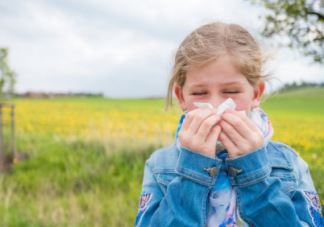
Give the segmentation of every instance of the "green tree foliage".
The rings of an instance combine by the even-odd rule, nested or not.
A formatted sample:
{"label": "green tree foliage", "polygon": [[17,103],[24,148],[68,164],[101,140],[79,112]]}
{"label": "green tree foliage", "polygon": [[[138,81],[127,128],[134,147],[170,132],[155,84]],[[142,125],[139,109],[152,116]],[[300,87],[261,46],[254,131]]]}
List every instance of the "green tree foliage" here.
{"label": "green tree foliage", "polygon": [[[282,44],[287,45],[292,48],[298,48],[307,56],[311,56],[315,62],[324,63],[324,0],[249,0],[253,3],[262,5],[266,7],[265,22],[262,33],[265,37],[278,38],[282,41]],[[290,39],[285,43],[285,37]]]}
{"label": "green tree foliage", "polygon": [[8,60],[8,49],[6,48],[0,48],[0,96],[6,95],[10,95],[9,96],[14,94],[14,89],[16,82],[16,73],[9,67]]}
{"label": "green tree foliage", "polygon": [[321,83],[309,82],[304,81],[300,82],[299,83],[294,81],[295,82],[290,83],[286,83],[283,87],[279,89],[279,92],[292,90],[308,88],[324,88],[324,82]]}

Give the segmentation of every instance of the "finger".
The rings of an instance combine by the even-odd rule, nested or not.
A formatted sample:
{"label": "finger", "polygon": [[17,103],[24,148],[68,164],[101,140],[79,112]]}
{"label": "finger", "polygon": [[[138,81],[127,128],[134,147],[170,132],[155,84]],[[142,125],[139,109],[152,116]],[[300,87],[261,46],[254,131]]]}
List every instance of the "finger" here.
{"label": "finger", "polygon": [[256,130],[257,128],[257,127],[253,121],[249,118],[245,111],[241,111],[229,110],[228,112],[233,114],[240,118],[241,120],[242,118],[242,121],[246,122],[247,126],[252,130]]}
{"label": "finger", "polygon": [[236,141],[234,142],[238,145],[239,144],[246,143],[246,139],[240,134],[237,131],[232,125],[225,121],[221,121],[220,124],[222,131],[226,133],[226,135],[228,135],[231,140],[232,141]]}
{"label": "finger", "polygon": [[204,141],[206,140],[208,135],[213,127],[219,122],[220,118],[220,116],[213,114],[212,115],[206,118],[200,126],[198,130],[196,135],[200,138],[204,140]]}
{"label": "finger", "polygon": [[236,156],[239,152],[239,151],[234,142],[227,136],[225,132],[221,132],[219,136],[219,138],[220,140],[228,151],[230,157],[232,157]]}
{"label": "finger", "polygon": [[241,119],[241,118],[234,114],[230,112],[226,112],[228,113],[224,113],[222,117],[223,120],[231,125],[243,138],[248,139],[250,136],[252,130],[246,123],[246,122]]}
{"label": "finger", "polygon": [[[222,130],[228,136],[231,141],[235,141],[234,142],[238,150],[242,153],[249,151],[253,148],[253,146],[254,142],[253,142],[251,146],[251,141],[254,141],[257,139],[257,138],[252,131],[250,132],[253,133],[247,136],[245,136],[249,138],[252,140],[248,140],[240,135],[233,127],[233,126],[224,121],[221,121],[220,126],[221,124]],[[256,138],[254,138],[255,136]]]}
{"label": "finger", "polygon": [[246,114],[240,114],[237,116],[241,117],[242,120],[246,122],[248,127],[252,130],[253,130],[253,131],[258,129],[258,128],[255,122],[253,122],[249,116],[247,115],[249,114],[244,113]]}
{"label": "finger", "polygon": [[186,115],[182,125],[181,127],[183,130],[187,130],[190,126],[195,114],[198,110],[199,109],[195,109],[190,111],[186,114]]}
{"label": "finger", "polygon": [[189,127],[191,132],[194,134],[196,134],[200,126],[205,119],[214,114],[215,113],[211,110],[207,109],[198,109],[194,114],[193,119]]}
{"label": "finger", "polygon": [[218,125],[217,125],[213,127],[210,131],[205,141],[205,142],[208,147],[215,147],[216,150],[216,143],[219,138],[219,136],[221,131],[221,127]]}
{"label": "finger", "polygon": [[[261,138],[259,137],[264,137],[261,135],[263,135],[261,131],[253,121],[245,114],[243,114],[237,111],[232,111],[233,114],[240,118],[245,125],[250,131],[245,133],[243,136],[246,140],[252,142],[252,146],[254,144],[258,144],[258,142]],[[244,149],[247,148],[244,143],[242,148]]]}

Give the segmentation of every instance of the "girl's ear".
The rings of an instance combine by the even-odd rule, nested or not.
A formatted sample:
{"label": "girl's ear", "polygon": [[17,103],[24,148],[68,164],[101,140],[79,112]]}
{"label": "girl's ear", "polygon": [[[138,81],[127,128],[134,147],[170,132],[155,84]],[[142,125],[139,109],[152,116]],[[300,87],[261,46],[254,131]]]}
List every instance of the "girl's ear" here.
{"label": "girl's ear", "polygon": [[184,97],[182,92],[182,88],[177,84],[175,86],[175,92],[178,102],[180,106],[183,111],[186,110],[185,102]]}
{"label": "girl's ear", "polygon": [[258,107],[259,106],[261,102],[261,98],[264,92],[265,88],[265,84],[262,80],[262,82],[260,82],[254,90],[254,96],[252,106],[252,108]]}

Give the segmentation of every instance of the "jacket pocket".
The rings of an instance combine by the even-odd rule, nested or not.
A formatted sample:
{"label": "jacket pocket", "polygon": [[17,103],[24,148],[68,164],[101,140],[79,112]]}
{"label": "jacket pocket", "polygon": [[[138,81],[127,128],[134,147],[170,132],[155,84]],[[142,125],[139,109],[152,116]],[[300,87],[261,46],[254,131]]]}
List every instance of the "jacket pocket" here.
{"label": "jacket pocket", "polygon": [[282,187],[282,191],[291,197],[292,196],[291,192],[294,191],[297,186],[296,179],[296,177],[291,166],[287,165],[288,166],[278,165],[272,165],[272,170],[270,176],[273,177],[278,178],[278,179],[281,183]]}
{"label": "jacket pocket", "polygon": [[164,173],[163,172],[161,173],[156,173],[155,175],[156,179],[160,186],[164,194],[166,191],[167,187],[169,184],[177,175],[176,173],[172,173],[168,172]]}

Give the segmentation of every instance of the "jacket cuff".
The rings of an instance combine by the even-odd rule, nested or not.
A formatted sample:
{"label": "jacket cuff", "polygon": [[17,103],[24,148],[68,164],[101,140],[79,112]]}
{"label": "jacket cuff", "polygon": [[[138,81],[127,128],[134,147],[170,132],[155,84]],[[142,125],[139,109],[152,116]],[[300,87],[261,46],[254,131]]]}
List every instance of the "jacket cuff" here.
{"label": "jacket cuff", "polygon": [[222,161],[215,157],[215,159],[209,157],[190,150],[184,147],[181,147],[178,161],[176,166],[176,170],[178,174],[191,180],[197,183],[210,187],[212,187],[215,183]]}
{"label": "jacket cuff", "polygon": [[267,155],[267,151],[266,146],[264,146],[256,150],[245,155],[234,158],[226,158],[226,165],[231,182],[233,186],[244,187],[254,184],[258,183],[263,180],[270,175],[271,171],[271,167],[270,167]]}

